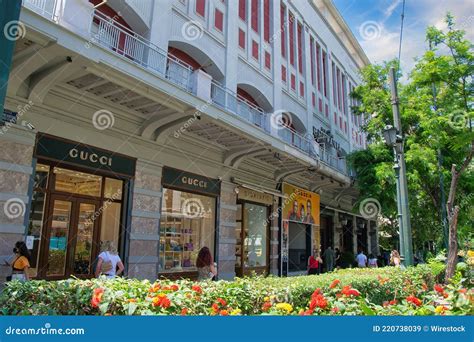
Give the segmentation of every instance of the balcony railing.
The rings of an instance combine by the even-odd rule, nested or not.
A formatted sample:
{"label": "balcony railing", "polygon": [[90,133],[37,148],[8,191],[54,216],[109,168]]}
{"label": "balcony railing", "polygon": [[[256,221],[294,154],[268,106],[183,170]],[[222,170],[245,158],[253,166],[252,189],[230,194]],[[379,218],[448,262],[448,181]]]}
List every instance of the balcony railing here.
{"label": "balcony railing", "polygon": [[41,15],[51,20],[55,20],[56,14],[56,8],[57,0],[24,0],[24,6],[30,9],[36,13]]}
{"label": "balcony railing", "polygon": [[183,88],[188,91],[191,91],[191,86],[192,68],[188,65],[176,58],[168,54],[141,36],[131,31],[126,27],[97,11],[94,11],[91,26],[92,42],[96,43],[137,64],[153,72],[165,77],[175,84]]}
{"label": "balcony railing", "polygon": [[[113,52],[123,58],[151,72],[167,79],[187,91],[196,94],[192,87],[193,70],[190,66],[178,59],[129,29],[98,11],[93,11],[90,28],[90,43],[95,43]],[[218,106],[257,126],[267,133],[272,134],[269,121],[271,117],[261,109],[240,97],[234,92],[212,80],[211,85],[210,96],[213,103]],[[337,157],[319,148],[312,139],[303,136],[288,127],[281,127],[276,135],[286,143],[298,149],[313,158],[347,175],[345,160]],[[55,16],[58,0],[24,0],[24,6],[51,20],[56,20]]]}

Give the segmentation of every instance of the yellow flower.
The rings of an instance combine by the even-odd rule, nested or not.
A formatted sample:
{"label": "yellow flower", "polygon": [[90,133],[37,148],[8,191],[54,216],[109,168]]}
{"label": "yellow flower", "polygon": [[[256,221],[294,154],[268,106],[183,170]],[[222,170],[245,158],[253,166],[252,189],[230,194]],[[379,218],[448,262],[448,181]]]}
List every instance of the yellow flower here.
{"label": "yellow flower", "polygon": [[447,310],[447,308],[441,305],[440,305],[436,307],[435,310],[436,313],[442,313]]}
{"label": "yellow flower", "polygon": [[264,296],[264,302],[270,301],[270,299],[267,295],[265,298]]}
{"label": "yellow flower", "polygon": [[287,303],[278,303],[277,305],[276,303],[276,308],[282,310],[286,311],[287,313],[291,313],[293,310],[293,308],[291,304]]}
{"label": "yellow flower", "polygon": [[232,315],[240,315],[241,311],[240,309],[235,309],[229,314]]}

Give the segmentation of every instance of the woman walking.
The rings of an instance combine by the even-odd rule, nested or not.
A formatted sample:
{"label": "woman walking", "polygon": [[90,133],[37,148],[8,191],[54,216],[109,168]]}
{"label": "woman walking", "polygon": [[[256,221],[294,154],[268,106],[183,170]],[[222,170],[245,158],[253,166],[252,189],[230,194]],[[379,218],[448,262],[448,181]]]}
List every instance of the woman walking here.
{"label": "woman walking", "polygon": [[104,241],[101,246],[102,251],[99,255],[97,265],[95,272],[95,276],[98,277],[102,274],[110,279],[121,274],[124,270],[124,266],[112,241]]}
{"label": "woman walking", "polygon": [[320,274],[320,266],[323,262],[319,254],[315,249],[313,252],[313,255],[310,256],[308,260],[308,275]]}
{"label": "woman walking", "polygon": [[[6,261],[5,260],[5,264],[12,267],[12,271],[11,280],[27,281],[29,280],[28,271],[30,264],[30,254],[26,245],[25,241],[17,241],[13,250],[15,254],[15,259],[11,264]],[[9,278],[6,279],[9,280]]]}

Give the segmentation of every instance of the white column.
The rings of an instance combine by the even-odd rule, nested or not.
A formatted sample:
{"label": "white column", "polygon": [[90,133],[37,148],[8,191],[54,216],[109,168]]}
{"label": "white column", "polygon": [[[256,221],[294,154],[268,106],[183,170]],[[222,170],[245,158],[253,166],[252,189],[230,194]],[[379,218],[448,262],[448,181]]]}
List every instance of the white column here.
{"label": "white column", "polygon": [[303,26],[303,45],[302,49],[303,51],[302,55],[303,59],[305,83],[305,91],[307,110],[307,120],[306,125],[308,138],[311,138],[312,133],[313,119],[312,93],[311,70],[311,52],[310,35],[307,26]]}
{"label": "white column", "polygon": [[149,36],[149,40],[155,45],[167,52],[168,50],[168,40],[171,34],[172,18],[172,8],[173,0],[157,0],[159,1],[154,1],[152,18],[150,26]]}
{"label": "white column", "polygon": [[[227,1],[226,20],[227,20],[226,33],[226,52],[225,71],[224,75],[225,79],[225,87],[226,87],[235,92],[237,87],[238,75],[238,36],[238,19],[239,21],[238,12],[239,1]],[[247,50],[252,47],[247,46]],[[250,5],[250,1],[248,1],[248,5]]]}

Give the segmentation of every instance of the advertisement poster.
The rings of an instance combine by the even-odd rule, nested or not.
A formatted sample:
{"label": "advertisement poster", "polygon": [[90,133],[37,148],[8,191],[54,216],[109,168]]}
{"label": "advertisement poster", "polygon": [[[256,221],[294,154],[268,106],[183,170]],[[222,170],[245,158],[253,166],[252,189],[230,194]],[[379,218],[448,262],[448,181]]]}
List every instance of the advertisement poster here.
{"label": "advertisement poster", "polygon": [[282,213],[284,220],[315,225],[320,225],[320,196],[317,194],[294,186],[286,183],[283,183],[283,192],[285,196]]}

